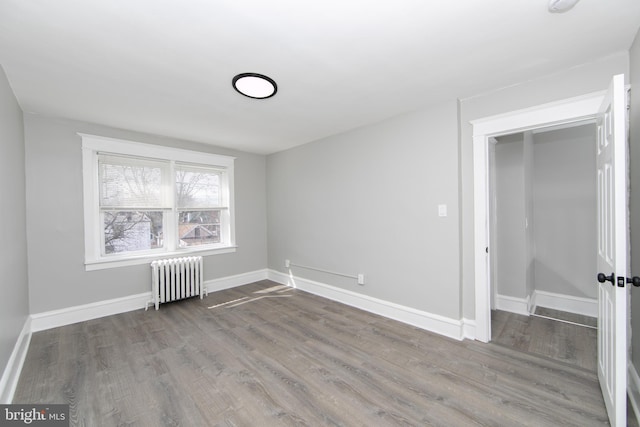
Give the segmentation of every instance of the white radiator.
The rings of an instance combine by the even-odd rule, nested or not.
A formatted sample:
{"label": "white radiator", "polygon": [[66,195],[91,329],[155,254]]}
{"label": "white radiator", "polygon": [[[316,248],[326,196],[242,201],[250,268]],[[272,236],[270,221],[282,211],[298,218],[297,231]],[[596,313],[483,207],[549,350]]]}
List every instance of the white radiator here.
{"label": "white radiator", "polygon": [[159,304],[191,297],[199,295],[201,299],[207,293],[203,281],[203,275],[202,256],[194,256],[169,259],[156,260],[151,263],[152,273],[152,302],[158,311]]}

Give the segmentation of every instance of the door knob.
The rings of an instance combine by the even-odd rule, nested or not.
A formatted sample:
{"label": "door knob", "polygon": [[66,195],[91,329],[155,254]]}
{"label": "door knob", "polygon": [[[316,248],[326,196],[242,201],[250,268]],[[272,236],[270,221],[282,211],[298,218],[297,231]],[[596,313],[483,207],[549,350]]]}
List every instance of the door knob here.
{"label": "door knob", "polygon": [[[601,283],[608,281],[614,284],[615,277],[613,272],[609,277],[602,273],[598,273],[597,278],[598,282]],[[626,283],[631,284],[635,287],[640,287],[640,276],[635,276],[631,278],[626,277]],[[619,281],[618,286],[624,287],[625,277],[618,277]]]}
{"label": "door knob", "polygon": [[614,283],[614,279],[615,281],[614,274],[612,272],[610,276],[606,276],[604,273],[598,273],[597,278],[597,279],[599,283],[603,283],[606,281],[610,281],[613,286]]}

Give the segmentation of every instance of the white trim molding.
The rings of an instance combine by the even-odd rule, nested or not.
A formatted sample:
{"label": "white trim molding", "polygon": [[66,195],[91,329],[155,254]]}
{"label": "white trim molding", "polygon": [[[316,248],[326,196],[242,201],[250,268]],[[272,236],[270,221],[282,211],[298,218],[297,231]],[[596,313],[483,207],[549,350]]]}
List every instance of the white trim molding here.
{"label": "white trim molding", "polygon": [[587,298],[565,295],[544,291],[536,290],[534,293],[534,303],[536,307],[542,307],[583,315],[598,318],[598,300],[594,298]]}
{"label": "white trim molding", "polygon": [[71,307],[39,313],[31,315],[32,324],[31,329],[34,332],[45,330],[76,323],[144,308],[151,299],[151,291],[144,293]]}
{"label": "white trim molding", "polygon": [[530,297],[522,298],[514,297],[503,295],[498,294],[496,297],[496,309],[513,313],[528,316],[530,315],[529,308],[530,310]]}
{"label": "white trim molding", "polygon": [[207,292],[214,292],[232,288],[268,279],[268,269],[262,269],[251,272],[215,279],[205,281]]}
{"label": "white trim molding", "polygon": [[510,132],[518,132],[537,129],[542,126],[555,126],[571,124],[584,120],[593,120],[606,94],[605,90],[584,95],[557,101],[475,120],[470,122],[473,126],[473,136],[487,135],[494,136],[503,135],[505,131]]}
{"label": "white trim molding", "polygon": [[475,320],[463,318],[462,320],[463,328],[463,338],[466,339],[475,340],[476,328],[476,324]]}
{"label": "white trim molding", "polygon": [[13,350],[8,361],[0,381],[0,404],[8,404],[12,403],[13,398],[28,350],[32,334],[31,329],[31,318],[27,317],[24,325],[17,339]]}
{"label": "white trim molding", "polygon": [[269,270],[269,279],[275,282],[298,289],[372,313],[458,340],[472,337],[467,335],[475,334],[475,326],[471,321],[466,325],[464,320],[453,319],[365,295],[326,284],[283,273],[275,270]]}
{"label": "white trim molding", "polygon": [[489,141],[491,137],[529,130],[545,126],[565,125],[595,118],[606,92],[599,92],[541,105],[472,121],[473,131],[474,187],[474,264],[476,331],[476,339],[488,343],[491,339],[491,300],[490,295],[491,251],[486,251],[490,244],[489,216]]}
{"label": "white trim molding", "polygon": [[200,249],[194,249],[192,250],[186,249],[176,252],[163,252],[160,254],[148,255],[150,254],[141,255],[137,255],[130,256],[126,259],[116,260],[109,260],[85,261],[85,271],[92,271],[120,267],[148,264],[155,260],[197,255],[201,256],[218,255],[236,252],[238,246],[230,246],[227,247],[202,250]]}

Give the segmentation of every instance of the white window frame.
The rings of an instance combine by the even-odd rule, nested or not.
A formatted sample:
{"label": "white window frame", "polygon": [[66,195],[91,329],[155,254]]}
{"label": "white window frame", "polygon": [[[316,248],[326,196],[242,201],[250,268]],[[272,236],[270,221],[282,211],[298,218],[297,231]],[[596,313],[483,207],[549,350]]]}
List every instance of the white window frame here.
{"label": "white window frame", "polygon": [[[196,253],[200,255],[211,255],[235,252],[237,247],[235,243],[234,186],[234,157],[142,143],[81,133],[77,133],[82,139],[84,214],[85,250],[85,267],[87,271],[149,263],[152,260],[177,256],[186,256]],[[223,243],[215,245],[196,246],[179,248],[175,241],[177,237],[169,233],[164,236],[174,244],[165,245],[165,249],[131,253],[102,255],[102,224],[100,219],[99,196],[98,153],[109,153],[126,156],[130,156],[169,161],[172,166],[176,162],[197,164],[225,170],[221,184],[222,198],[228,201],[228,209],[221,210],[221,231]],[[176,218],[168,218],[172,221]]]}

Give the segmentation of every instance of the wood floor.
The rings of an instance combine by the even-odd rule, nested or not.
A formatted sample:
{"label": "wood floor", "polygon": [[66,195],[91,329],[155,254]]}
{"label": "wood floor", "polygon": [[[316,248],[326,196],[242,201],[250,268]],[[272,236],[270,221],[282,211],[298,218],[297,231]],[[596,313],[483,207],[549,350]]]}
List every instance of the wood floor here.
{"label": "wood floor", "polygon": [[557,310],[541,307],[535,307],[534,315],[541,317],[563,321],[592,328],[597,328],[597,318],[595,317],[588,316],[572,313]]}
{"label": "wood floor", "polygon": [[[596,372],[597,364],[597,329],[592,328],[541,317],[521,315],[504,311],[494,310],[492,314],[492,341],[519,350],[548,357]],[[564,319],[569,318],[577,323],[591,324],[592,320],[583,316],[579,317],[575,315],[571,318],[570,313],[556,313],[550,310],[540,311],[545,316],[558,316]]]}
{"label": "wood floor", "polygon": [[203,301],[197,299],[163,305],[159,311],[136,311],[34,333],[15,397],[15,403],[70,403],[72,425],[91,426],[396,426],[596,426],[609,425],[595,372],[568,364],[514,350],[498,344],[484,344],[468,340],[459,342],[267,281],[208,295]]}

